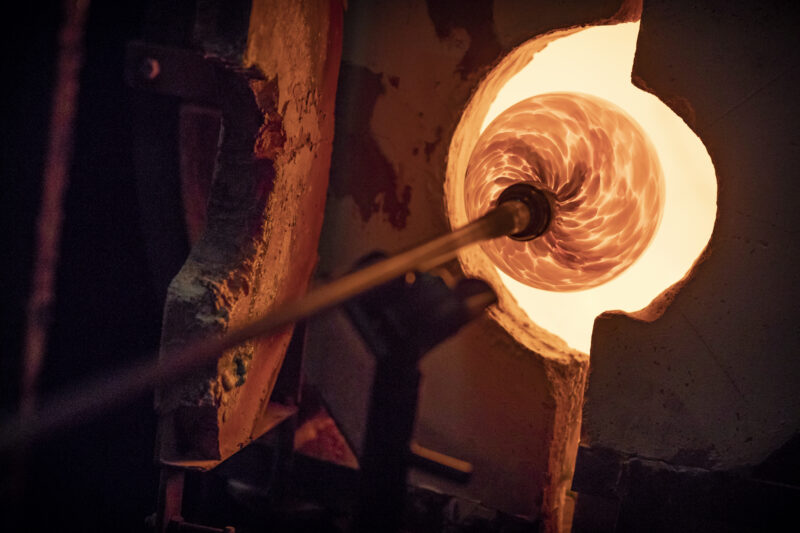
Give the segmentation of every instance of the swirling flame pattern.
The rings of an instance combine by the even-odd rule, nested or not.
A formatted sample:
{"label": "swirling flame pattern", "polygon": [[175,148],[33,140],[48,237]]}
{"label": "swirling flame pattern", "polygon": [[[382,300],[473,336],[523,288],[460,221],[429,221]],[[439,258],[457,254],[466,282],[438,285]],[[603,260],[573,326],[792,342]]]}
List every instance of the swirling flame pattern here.
{"label": "swirling flame pattern", "polygon": [[664,204],[664,177],[655,149],[640,126],[619,107],[601,98],[579,93],[549,93],[535,96],[511,106],[496,118],[481,135],[471,155],[465,180],[465,199],[468,217],[472,220],[488,211],[505,188],[517,182],[530,183],[545,191],[551,201],[553,217],[545,234],[534,240],[522,242],[502,237],[483,243],[482,247],[498,267],[513,278],[532,287],[553,291],[573,291],[591,288],[609,281],[631,265],[648,246],[660,222]]}

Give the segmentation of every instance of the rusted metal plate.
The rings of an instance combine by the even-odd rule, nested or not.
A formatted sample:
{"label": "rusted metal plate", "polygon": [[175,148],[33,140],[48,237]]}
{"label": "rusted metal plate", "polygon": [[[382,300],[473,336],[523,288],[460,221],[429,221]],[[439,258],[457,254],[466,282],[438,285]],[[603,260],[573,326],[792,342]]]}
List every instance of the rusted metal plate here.
{"label": "rusted metal plate", "polygon": [[[302,3],[285,0],[253,2],[244,53],[238,59],[219,53],[218,43],[204,56],[214,56],[215,67],[209,68],[202,56],[160,49],[138,49],[139,65],[152,52],[168,63],[154,77],[146,64],[143,73],[153,79],[135,81],[143,87],[219,107],[222,126],[203,228],[186,263],[170,285],[165,310],[162,340],[163,354],[196,338],[215,338],[286,301],[303,295],[317,260],[317,247],[325,204],[333,134],[333,112],[341,46],[342,5],[339,1]],[[219,360],[185,380],[161,389],[156,404],[160,414],[161,460],[202,467],[225,459],[277,423],[263,420],[261,413],[269,400],[292,335],[291,326],[275,334],[256,339],[220,354]],[[158,79],[173,61],[186,61],[195,73],[185,80],[187,87],[173,87],[174,78]],[[218,100],[208,86],[212,86],[223,96]]]}

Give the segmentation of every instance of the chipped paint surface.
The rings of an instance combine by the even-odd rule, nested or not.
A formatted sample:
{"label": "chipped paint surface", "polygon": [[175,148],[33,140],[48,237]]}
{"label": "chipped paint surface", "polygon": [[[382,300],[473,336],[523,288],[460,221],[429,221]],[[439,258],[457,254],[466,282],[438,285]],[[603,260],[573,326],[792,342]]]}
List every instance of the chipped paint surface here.
{"label": "chipped paint surface", "polygon": [[340,73],[342,89],[337,96],[336,114],[338,118],[331,172],[331,194],[339,198],[350,196],[357,205],[362,221],[367,222],[376,213],[382,212],[393,227],[399,230],[406,226],[411,196],[411,187],[398,185],[398,177],[392,164],[383,153],[371,130],[370,123],[378,98],[386,93],[385,84],[389,84],[395,88],[399,87],[399,76],[387,77],[366,67],[352,64],[346,61],[342,65]]}
{"label": "chipped paint surface", "polygon": [[502,50],[497,38],[494,21],[494,0],[427,0],[427,7],[429,16],[435,27],[437,36],[442,40],[451,38],[456,30],[463,31],[469,43],[456,69],[462,79],[467,79],[485,69],[500,57]]}

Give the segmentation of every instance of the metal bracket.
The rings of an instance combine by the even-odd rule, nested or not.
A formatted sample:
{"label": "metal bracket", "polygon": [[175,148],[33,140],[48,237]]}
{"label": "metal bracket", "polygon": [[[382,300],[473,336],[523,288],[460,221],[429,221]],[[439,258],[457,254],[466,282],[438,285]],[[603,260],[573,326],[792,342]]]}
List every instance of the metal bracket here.
{"label": "metal bracket", "polygon": [[133,88],[181,98],[186,100],[215,106],[219,105],[221,96],[219,91],[216,71],[222,63],[207,58],[202,54],[193,50],[155,45],[138,41],[133,41],[127,44],[124,76],[127,84]]}

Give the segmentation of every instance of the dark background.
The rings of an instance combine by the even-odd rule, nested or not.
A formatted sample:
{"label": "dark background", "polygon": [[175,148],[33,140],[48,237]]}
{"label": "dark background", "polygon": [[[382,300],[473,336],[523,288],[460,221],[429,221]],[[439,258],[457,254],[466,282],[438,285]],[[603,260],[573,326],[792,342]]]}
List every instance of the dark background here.
{"label": "dark background", "polygon": [[[157,290],[149,269],[141,229],[132,151],[132,92],[122,80],[125,42],[140,36],[145,1],[92,1],[85,31],[85,50],[74,139],[75,149],[66,200],[53,320],[40,386],[43,394],[71,386],[75,380],[153,353],[158,345],[163,289]],[[150,395],[97,420],[55,435],[51,439],[29,447],[23,477],[12,477],[6,457],[2,462],[0,505],[4,531],[142,531],[145,516],[154,511],[158,474],[153,462],[155,419]],[[2,202],[0,211],[2,247],[0,358],[0,412],[6,414],[17,406],[19,391],[20,360],[25,327],[25,310],[34,258],[35,231],[47,141],[61,17],[61,2],[48,1],[3,8],[3,25]]]}

